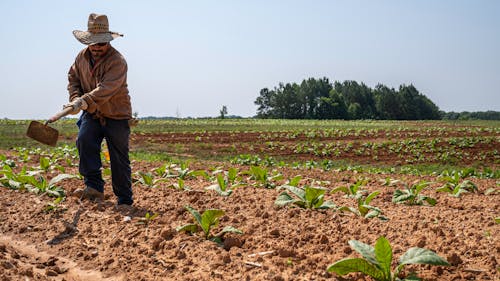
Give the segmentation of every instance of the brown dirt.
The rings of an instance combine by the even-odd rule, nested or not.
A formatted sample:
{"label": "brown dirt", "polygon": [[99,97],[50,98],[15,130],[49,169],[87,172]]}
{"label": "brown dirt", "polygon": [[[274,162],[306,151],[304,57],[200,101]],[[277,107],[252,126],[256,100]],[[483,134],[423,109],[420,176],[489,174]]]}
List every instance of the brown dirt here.
{"label": "brown dirt", "polygon": [[[329,181],[321,185],[330,189],[351,184],[362,177],[369,180],[364,189],[382,192],[370,204],[381,209],[389,221],[366,219],[329,210],[309,210],[289,207],[278,208],[273,204],[280,190],[257,187],[253,180],[247,180],[247,186],[236,189],[230,197],[222,197],[203,188],[213,183],[201,178],[185,180],[191,191],[178,190],[166,187],[177,180],[172,179],[152,189],[134,182],[135,210],[130,220],[114,210],[115,198],[111,191],[110,179],[106,178],[106,200],[99,204],[85,201],[80,205],[78,199],[68,196],[56,212],[43,212],[46,205],[53,200],[47,196],[2,188],[0,195],[0,280],[372,280],[359,274],[350,274],[342,278],[326,271],[327,266],[342,258],[360,256],[347,245],[349,240],[354,239],[373,245],[378,237],[383,235],[390,241],[394,251],[394,262],[410,247],[423,247],[434,251],[449,261],[453,266],[445,267],[415,265],[404,268],[406,274],[415,271],[425,280],[499,280],[500,254],[500,225],[494,223],[494,218],[500,216],[500,194],[484,195],[485,191],[491,188],[499,189],[499,180],[469,178],[479,187],[479,192],[463,194],[459,199],[434,190],[442,184],[437,177],[356,173],[352,171],[344,172],[275,168],[287,178],[301,174],[305,184],[315,180]],[[184,208],[187,204],[201,211],[208,209],[221,209],[226,211],[214,233],[229,225],[245,231],[243,235],[230,234],[224,237],[224,247],[204,239],[200,234],[192,235],[176,232],[174,228],[192,222],[191,216]],[[393,191],[403,186],[386,186],[381,183],[387,177],[411,183],[419,179],[435,182],[422,193],[437,199],[438,203],[433,207],[395,204],[391,202]],[[208,170],[212,167],[230,168],[230,163],[198,160],[191,163],[190,168]],[[135,161],[132,172],[149,171],[164,163]],[[339,206],[355,206],[354,201],[336,193],[325,196]],[[71,179],[60,184],[68,194],[82,186],[81,180]],[[145,143],[148,138],[152,143],[159,139],[149,136],[134,137],[134,147]],[[160,214],[147,224],[141,224],[147,212]],[[78,228],[74,232],[66,226],[76,219]],[[193,142],[195,136],[190,136],[176,144]],[[67,167],[66,173],[77,174],[77,167]],[[33,167],[39,164],[34,157],[27,165]],[[160,144],[171,138],[162,136]],[[248,142],[258,142],[253,135]],[[16,155],[11,151],[2,151],[8,155]],[[242,171],[249,167],[237,166]],[[236,138],[226,141],[230,145]],[[495,166],[494,158],[489,164]],[[224,143],[221,137],[216,142]],[[58,174],[53,171],[48,177]]]}

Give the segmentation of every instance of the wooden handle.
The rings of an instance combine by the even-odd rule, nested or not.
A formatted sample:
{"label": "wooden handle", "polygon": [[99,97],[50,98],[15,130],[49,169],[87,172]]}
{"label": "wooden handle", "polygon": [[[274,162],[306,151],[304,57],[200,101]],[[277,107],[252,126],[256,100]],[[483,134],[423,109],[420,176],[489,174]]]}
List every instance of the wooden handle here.
{"label": "wooden handle", "polygon": [[53,116],[47,120],[47,123],[52,123],[69,114],[74,111],[73,107],[68,107],[57,113]]}

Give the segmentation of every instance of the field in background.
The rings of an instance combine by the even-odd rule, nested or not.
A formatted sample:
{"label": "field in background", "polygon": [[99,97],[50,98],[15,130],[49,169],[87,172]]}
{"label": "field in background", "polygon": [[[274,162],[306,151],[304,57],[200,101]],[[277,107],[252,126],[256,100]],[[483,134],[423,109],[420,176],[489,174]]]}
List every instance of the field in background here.
{"label": "field in background", "polygon": [[[130,219],[115,211],[108,160],[104,145],[102,157],[106,199],[101,205],[85,201],[80,205],[77,199],[67,195],[83,185],[78,173],[78,158],[74,143],[77,131],[74,119],[65,119],[53,125],[61,132],[58,147],[52,148],[39,144],[25,136],[29,121],[0,120],[0,163],[3,168],[0,174],[0,210],[0,275],[15,280],[30,278],[37,280],[242,280],[338,280],[336,274],[325,271],[329,265],[343,258],[360,256],[349,247],[348,241],[354,239],[373,246],[379,236],[385,236],[393,247],[395,260],[411,247],[420,247],[432,250],[449,262],[450,267],[409,266],[401,278],[414,272],[426,280],[496,280],[500,271],[498,252],[500,229],[500,121],[447,122],[443,121],[322,121],[233,119],[171,120],[142,120],[131,131],[131,156],[136,210]],[[218,209],[225,213],[210,234],[215,235],[228,225],[241,230],[243,234],[232,233],[222,237],[219,245],[197,233],[190,236],[175,229],[194,221],[186,206],[199,210]],[[294,192],[306,191],[321,194],[321,204],[304,207]],[[355,272],[341,280],[370,280]]]}

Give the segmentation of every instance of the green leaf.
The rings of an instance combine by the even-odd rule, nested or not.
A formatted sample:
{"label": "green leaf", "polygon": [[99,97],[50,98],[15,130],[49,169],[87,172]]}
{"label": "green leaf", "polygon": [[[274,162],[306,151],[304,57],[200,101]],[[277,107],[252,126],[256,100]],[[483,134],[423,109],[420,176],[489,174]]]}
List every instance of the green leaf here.
{"label": "green leaf", "polygon": [[284,188],[285,188],[294,194],[298,197],[301,199],[299,200],[306,202],[305,193],[305,192],[302,188],[291,186],[284,186]]}
{"label": "green leaf", "polygon": [[205,210],[201,216],[201,226],[205,234],[205,237],[208,238],[211,227],[215,227],[219,224],[218,218],[224,215],[224,211],[223,210],[215,209],[207,209],[209,210]]}
{"label": "green leaf", "polygon": [[68,179],[77,178],[77,176],[76,175],[66,174],[60,174],[56,176],[49,181],[49,186],[51,186],[57,183],[58,183],[63,180]]}
{"label": "green leaf", "polygon": [[375,191],[368,195],[364,201],[365,206],[366,205],[370,205],[369,204],[378,194],[380,194],[380,191],[376,190],[378,191]]}
{"label": "green leaf", "polygon": [[202,221],[201,216],[198,211],[193,208],[189,206],[185,206],[185,209],[189,211],[196,220],[201,227],[201,225]]}
{"label": "green leaf", "polygon": [[288,185],[297,187],[302,177],[303,176],[298,175],[289,180]]}
{"label": "green leaf", "polygon": [[191,233],[196,233],[198,229],[198,225],[194,224],[187,224],[176,228],[176,231],[179,232],[183,231]]}
{"label": "green leaf", "polygon": [[360,258],[346,258],[348,259],[343,259],[329,266],[327,269],[328,272],[334,272],[340,275],[343,275],[354,272],[361,272],[372,277],[377,280],[383,280],[383,273],[372,264],[365,260]]}
{"label": "green leaf", "polygon": [[317,208],[320,209],[329,209],[336,208],[336,206],[333,202],[329,201],[324,201],[322,205]]}
{"label": "green leaf", "polygon": [[375,245],[375,254],[376,260],[377,260],[381,270],[383,272],[385,280],[386,279],[390,279],[391,277],[391,267],[392,257],[393,255],[391,246],[388,240],[383,236],[379,237]]}
{"label": "green leaf", "polygon": [[286,192],[284,190],[277,198],[275,201],[275,205],[282,207],[288,204],[292,204],[297,200],[293,198]]}
{"label": "green leaf", "polygon": [[311,187],[306,186],[304,191],[305,195],[304,197],[307,204],[312,208],[316,208],[322,205],[323,203],[323,196],[325,192],[325,190],[321,188],[317,188]]}
{"label": "green leaf", "polygon": [[410,194],[407,192],[399,190],[395,190],[392,201],[394,203],[400,203],[410,199],[414,197],[412,194]]}
{"label": "green leaf", "polygon": [[424,199],[429,205],[434,206],[436,205],[437,201],[436,199],[429,197],[425,197]]}
{"label": "green leaf", "polygon": [[340,187],[338,187],[332,190],[330,193],[343,192],[346,194],[350,194],[350,191],[348,187],[342,186]]}
{"label": "green leaf", "polygon": [[240,229],[235,228],[232,226],[227,226],[216,236],[221,236],[225,233],[230,233],[243,234],[243,231],[239,230]]}
{"label": "green leaf", "polygon": [[401,255],[399,262],[400,266],[408,264],[419,264],[440,265],[449,265],[449,263],[444,259],[431,250],[415,247],[408,250],[402,257]]}
{"label": "green leaf", "polygon": [[349,240],[348,242],[350,246],[364,257],[367,261],[376,266],[379,266],[378,262],[375,256],[375,251],[373,247],[369,245],[359,241],[355,240]]}

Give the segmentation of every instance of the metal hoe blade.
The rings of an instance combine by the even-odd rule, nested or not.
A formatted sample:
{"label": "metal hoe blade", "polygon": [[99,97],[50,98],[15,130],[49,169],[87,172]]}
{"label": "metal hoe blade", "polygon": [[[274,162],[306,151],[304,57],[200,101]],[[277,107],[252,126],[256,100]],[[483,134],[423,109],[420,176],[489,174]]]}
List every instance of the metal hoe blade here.
{"label": "metal hoe blade", "polygon": [[41,143],[51,146],[55,146],[57,142],[59,134],[57,130],[44,124],[37,121],[31,121],[28,128],[27,132],[27,136]]}

